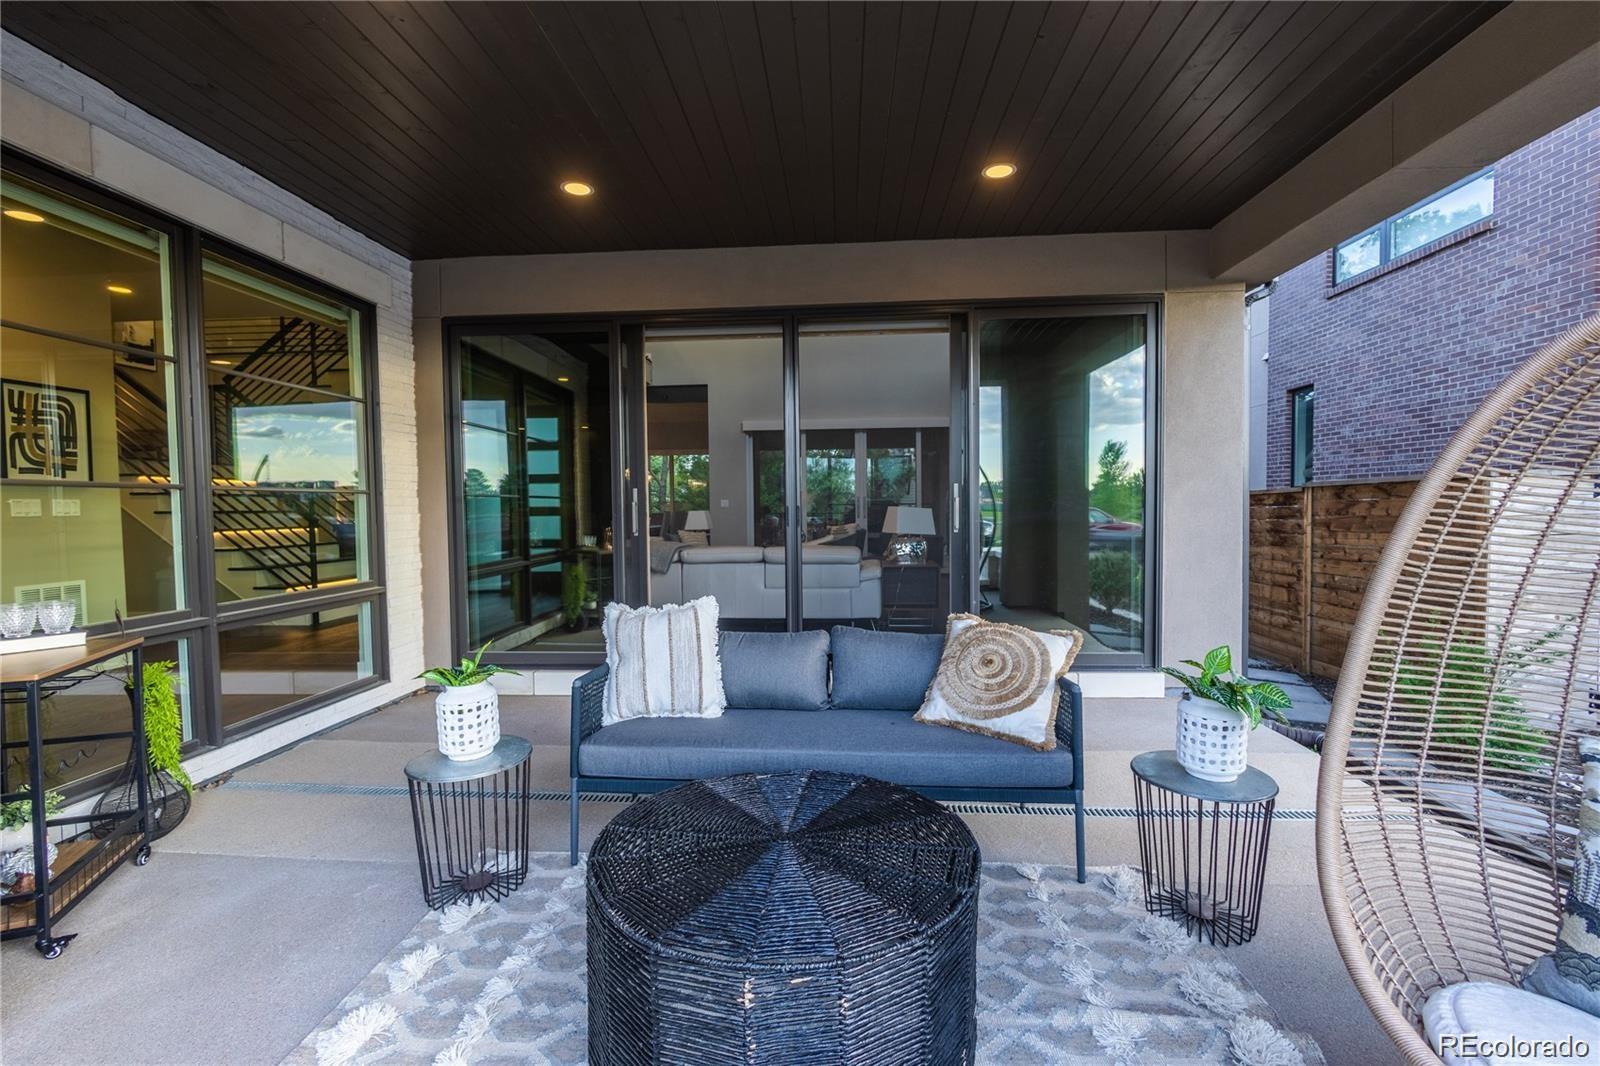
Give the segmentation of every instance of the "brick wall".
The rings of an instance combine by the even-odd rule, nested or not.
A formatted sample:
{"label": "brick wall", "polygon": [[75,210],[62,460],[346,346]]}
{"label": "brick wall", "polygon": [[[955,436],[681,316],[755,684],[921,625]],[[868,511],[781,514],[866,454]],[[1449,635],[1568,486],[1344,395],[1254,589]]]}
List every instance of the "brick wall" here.
{"label": "brick wall", "polygon": [[1382,480],[1421,476],[1455,430],[1515,365],[1600,305],[1600,110],[1572,122],[1497,163],[1493,225],[1362,283],[1332,292],[1330,251],[1280,276],[1271,295],[1267,408],[1267,485],[1278,488],[1290,484],[1291,444],[1290,391],[1309,384],[1316,387],[1314,466],[1317,481]]}
{"label": "brick wall", "polygon": [[418,465],[412,329],[412,263],[230,159],[121,99],[99,83],[8,33],[0,35],[5,62],[0,93],[4,141],[86,179],[367,300],[376,306],[378,372],[390,683],[185,760],[195,778],[209,777],[420,688],[413,677],[422,667],[423,602],[419,556]]}

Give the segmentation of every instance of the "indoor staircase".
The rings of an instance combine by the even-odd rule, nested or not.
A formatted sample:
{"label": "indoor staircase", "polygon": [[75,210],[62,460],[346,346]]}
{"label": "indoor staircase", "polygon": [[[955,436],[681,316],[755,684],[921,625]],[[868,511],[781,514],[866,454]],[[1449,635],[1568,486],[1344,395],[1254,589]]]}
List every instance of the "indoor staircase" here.
{"label": "indoor staircase", "polygon": [[[305,491],[306,483],[263,482],[241,476],[234,463],[230,411],[242,407],[259,409],[305,402],[304,386],[347,391],[349,364],[344,335],[320,324],[296,318],[211,320],[206,328],[207,388],[212,424],[212,536],[219,594],[239,599],[357,581],[354,492]],[[172,538],[170,495],[159,487],[169,482],[168,401],[139,380],[142,373],[121,365],[115,369],[120,472],[122,479],[151,485],[150,489],[129,491],[123,508],[135,520],[164,539]]]}

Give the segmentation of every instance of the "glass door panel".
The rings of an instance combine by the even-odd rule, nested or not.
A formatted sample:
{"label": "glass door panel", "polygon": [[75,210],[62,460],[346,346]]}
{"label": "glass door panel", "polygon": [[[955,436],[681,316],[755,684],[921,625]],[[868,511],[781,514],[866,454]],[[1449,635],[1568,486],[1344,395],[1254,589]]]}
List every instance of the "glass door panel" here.
{"label": "glass door panel", "polygon": [[803,445],[802,624],[809,629],[837,625],[942,632],[950,605],[951,494],[950,489],[951,344],[948,318],[926,321],[887,321],[802,324],[798,334],[799,414]]}
{"label": "glass door panel", "polygon": [[784,472],[784,358],[781,326],[775,324],[646,328],[645,417],[648,522],[641,522],[647,536],[649,603],[656,605],[686,602],[709,594],[718,600],[722,628],[784,630],[788,619],[783,554],[788,501]]}
{"label": "glass door panel", "polygon": [[1075,628],[1086,633],[1081,661],[1088,665],[1145,664],[1147,653],[1147,511],[1146,458],[1151,439],[1148,415],[1150,314],[1144,309],[1029,316],[985,316],[979,327],[978,423],[979,531],[976,572],[980,611],[987,618],[1039,630]]}
{"label": "glass door panel", "polygon": [[610,332],[606,329],[537,330],[474,328],[459,335],[462,438],[461,445],[467,642],[473,649],[493,639],[496,651],[595,651],[603,648],[599,611],[613,596],[613,537],[610,438]]}

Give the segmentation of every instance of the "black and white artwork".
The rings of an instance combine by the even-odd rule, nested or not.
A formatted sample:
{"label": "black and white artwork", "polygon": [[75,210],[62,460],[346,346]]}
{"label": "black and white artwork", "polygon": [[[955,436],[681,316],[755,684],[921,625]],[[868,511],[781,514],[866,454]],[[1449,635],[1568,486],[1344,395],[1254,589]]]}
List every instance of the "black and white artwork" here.
{"label": "black and white artwork", "polygon": [[93,481],[89,410],[90,394],[85,390],[0,378],[0,412],[3,416],[3,452],[0,456],[0,475],[7,477],[76,482]]}

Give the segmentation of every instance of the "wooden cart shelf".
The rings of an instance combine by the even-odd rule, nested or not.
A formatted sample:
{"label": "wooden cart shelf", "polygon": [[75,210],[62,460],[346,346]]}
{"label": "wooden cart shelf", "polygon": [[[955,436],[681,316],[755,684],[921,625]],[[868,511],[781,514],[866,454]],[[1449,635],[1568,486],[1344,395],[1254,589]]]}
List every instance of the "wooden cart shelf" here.
{"label": "wooden cart shelf", "polygon": [[[78,868],[104,841],[92,838],[84,838],[59,844],[57,859],[52,866],[52,881],[65,887],[51,891],[51,917],[56,917],[72,906],[78,898],[97,885],[102,878],[124,860],[141,842],[141,838],[137,834],[124,836],[114,841],[85,867]],[[36,923],[35,903],[30,901],[6,904],[0,911],[0,932],[34,928]]]}
{"label": "wooden cart shelf", "polygon": [[[115,824],[107,827],[105,814],[50,818],[46,826],[73,838],[57,844],[57,859],[52,865],[34,844],[35,885],[31,892],[14,894],[14,901],[0,905],[0,939],[33,935],[36,949],[47,959],[57,958],[76,934],[58,934],[52,929],[55,919],[66,914],[114,870],[129,859],[140,865],[149,860],[151,817],[143,701],[143,640],[136,637],[101,637],[76,647],[0,655],[0,687],[7,703],[19,697],[26,702],[27,740],[12,741],[0,736],[0,750],[27,748],[27,782],[25,791],[4,794],[7,801],[17,798],[31,801],[36,818],[44,816],[46,794],[43,751],[46,744],[68,740],[128,739],[138,802],[131,811],[115,816]],[[131,659],[130,686],[131,723],[129,730],[69,738],[44,736],[41,708],[45,686],[126,653]],[[0,731],[7,719],[0,714]]]}

